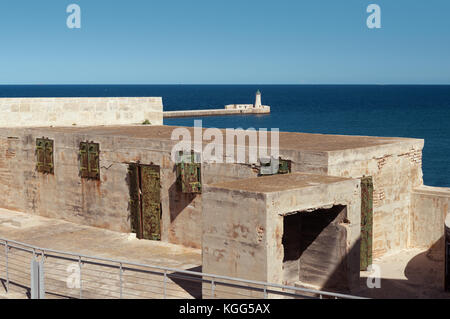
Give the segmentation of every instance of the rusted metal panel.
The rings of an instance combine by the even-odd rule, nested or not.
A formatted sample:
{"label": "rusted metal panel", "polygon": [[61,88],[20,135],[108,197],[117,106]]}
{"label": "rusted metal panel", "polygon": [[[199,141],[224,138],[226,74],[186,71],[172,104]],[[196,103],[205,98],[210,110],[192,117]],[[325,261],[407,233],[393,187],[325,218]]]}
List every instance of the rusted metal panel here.
{"label": "rusted metal panel", "polygon": [[136,233],[137,238],[142,239],[142,232],[139,221],[140,217],[140,197],[139,190],[140,192],[139,181],[139,167],[135,164],[130,164],[128,168],[129,191],[130,195],[129,207],[130,211],[130,216],[131,232]]}
{"label": "rusted metal panel", "polygon": [[280,158],[279,161],[279,167],[278,174],[286,174],[291,173],[291,163],[293,163],[289,160],[285,160]]}
{"label": "rusted metal panel", "polygon": [[83,178],[89,178],[88,157],[88,143],[86,142],[81,142],[80,145],[79,157],[80,159],[80,176]]}
{"label": "rusted metal panel", "polygon": [[53,151],[54,147],[54,143],[53,140],[47,139],[45,142],[45,150],[44,154],[45,164],[44,168],[46,173],[53,174],[54,172],[54,163],[53,165],[54,157]]}
{"label": "rusted metal panel", "polygon": [[37,139],[36,142],[36,162],[37,160],[36,166],[36,170],[39,172],[43,172],[45,163],[45,159],[44,140],[42,139]]}
{"label": "rusted metal panel", "polygon": [[181,185],[181,189],[183,193],[201,193],[202,189],[201,178],[201,164],[196,154],[194,152],[189,155],[184,155],[180,154],[181,162],[177,164],[177,177],[179,185]]}
{"label": "rusted metal panel", "polygon": [[160,167],[151,165],[130,164],[128,170],[130,193],[130,219],[132,231],[136,233],[136,237],[140,239],[161,240],[161,214],[160,185]]}
{"label": "rusted metal panel", "polygon": [[360,261],[360,270],[367,270],[368,266],[372,264],[372,251],[373,229],[373,180],[371,176],[364,176],[361,180],[361,228]]}
{"label": "rusted metal panel", "polygon": [[197,163],[182,163],[178,165],[180,165],[181,185],[183,193],[201,193],[201,164]]}
{"label": "rusted metal panel", "polygon": [[89,147],[88,152],[89,177],[89,178],[99,180],[100,178],[99,156],[99,152],[100,152],[98,143],[89,143],[88,146]]}
{"label": "rusted metal panel", "polygon": [[93,179],[96,180],[100,180],[100,174],[99,155],[100,151],[98,143],[88,142],[80,142],[80,176],[83,178]]}
{"label": "rusted metal panel", "polygon": [[158,166],[141,166],[141,179],[142,201],[143,238],[147,239],[156,240],[161,240],[161,212],[160,189],[160,172]]}
{"label": "rusted metal panel", "polygon": [[36,168],[38,172],[49,174],[54,174],[53,149],[54,141],[46,138],[37,138],[36,141]]}

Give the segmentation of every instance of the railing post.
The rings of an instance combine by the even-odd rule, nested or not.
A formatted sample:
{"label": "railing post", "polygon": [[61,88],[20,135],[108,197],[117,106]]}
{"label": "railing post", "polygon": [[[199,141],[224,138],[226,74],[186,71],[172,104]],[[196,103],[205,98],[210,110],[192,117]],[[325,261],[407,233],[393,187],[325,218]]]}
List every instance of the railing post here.
{"label": "railing post", "polygon": [[122,263],[120,263],[120,299],[124,298],[123,297],[123,272]]}
{"label": "railing post", "polygon": [[79,278],[80,294],[80,299],[82,299],[82,269],[81,256],[79,256],[79,263],[78,261],[79,267]]}
{"label": "railing post", "polygon": [[265,285],[264,288],[264,299],[267,299],[267,285]]}
{"label": "railing post", "polygon": [[45,261],[45,252],[46,251],[42,250],[41,259],[39,266],[39,289],[40,289],[39,293],[40,295],[40,299],[45,299],[45,269],[44,265]]}
{"label": "railing post", "polygon": [[213,278],[211,281],[211,294],[212,298],[214,298],[215,292],[215,283]]}
{"label": "railing post", "polygon": [[164,270],[164,277],[163,292],[163,299],[166,299],[166,291],[167,275],[167,270]]}
{"label": "railing post", "polygon": [[9,292],[9,280],[8,257],[8,253],[9,249],[8,247],[8,243],[9,242],[5,241],[5,256],[6,274],[6,289],[8,294]]}

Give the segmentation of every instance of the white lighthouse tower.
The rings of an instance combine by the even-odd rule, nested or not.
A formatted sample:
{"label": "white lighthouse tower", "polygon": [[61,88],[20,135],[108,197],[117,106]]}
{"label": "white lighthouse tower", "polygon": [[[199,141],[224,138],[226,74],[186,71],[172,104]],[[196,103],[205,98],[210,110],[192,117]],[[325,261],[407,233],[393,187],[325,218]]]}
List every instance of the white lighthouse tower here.
{"label": "white lighthouse tower", "polygon": [[258,90],[256,93],[255,100],[254,104],[233,104],[225,105],[225,110],[230,110],[230,114],[233,113],[250,113],[261,114],[270,113],[270,106],[264,105],[262,105],[261,96],[261,92]]}
{"label": "white lighthouse tower", "polygon": [[259,90],[256,92],[255,105],[254,103],[254,108],[261,108],[262,105],[261,100],[261,93]]}

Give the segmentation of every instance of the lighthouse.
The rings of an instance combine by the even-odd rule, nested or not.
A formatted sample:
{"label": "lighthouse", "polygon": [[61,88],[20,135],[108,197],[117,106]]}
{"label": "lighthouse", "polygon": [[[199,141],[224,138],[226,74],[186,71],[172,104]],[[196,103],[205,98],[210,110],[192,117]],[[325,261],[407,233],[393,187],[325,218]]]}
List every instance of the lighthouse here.
{"label": "lighthouse", "polygon": [[263,114],[270,113],[270,106],[264,105],[262,105],[261,94],[261,93],[258,89],[255,96],[255,100],[254,104],[233,104],[225,105],[225,110],[230,110],[230,114],[235,113],[239,114],[244,113],[252,113]]}
{"label": "lighthouse", "polygon": [[254,108],[261,108],[262,104],[261,103],[261,93],[259,90],[256,92],[255,105],[254,103]]}

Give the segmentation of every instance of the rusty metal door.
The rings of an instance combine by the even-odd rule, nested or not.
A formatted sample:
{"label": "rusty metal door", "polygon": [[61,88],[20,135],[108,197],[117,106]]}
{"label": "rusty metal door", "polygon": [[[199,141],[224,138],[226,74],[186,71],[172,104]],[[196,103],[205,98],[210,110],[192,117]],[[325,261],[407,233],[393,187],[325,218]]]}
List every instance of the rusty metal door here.
{"label": "rusty metal door", "polygon": [[138,239],[161,240],[161,211],[160,188],[160,170],[159,166],[144,165],[136,164],[130,164],[129,168],[130,192],[130,213],[131,225],[132,231],[136,232]]}
{"label": "rusty metal door", "polygon": [[143,233],[143,239],[160,240],[161,238],[161,231],[160,227],[161,215],[160,186],[160,171],[159,166],[140,166],[141,180],[141,189],[142,193],[141,197]]}
{"label": "rusty metal door", "polygon": [[361,178],[361,224],[360,259],[360,270],[367,270],[368,266],[372,264],[372,243],[373,221],[373,181],[371,176]]}
{"label": "rusty metal door", "polygon": [[129,189],[129,194],[130,198],[129,205],[130,213],[131,231],[136,234],[137,238],[142,238],[141,235],[142,234],[140,224],[141,226],[140,217],[141,213],[140,204],[140,189],[139,166],[136,164],[130,164],[128,169]]}

